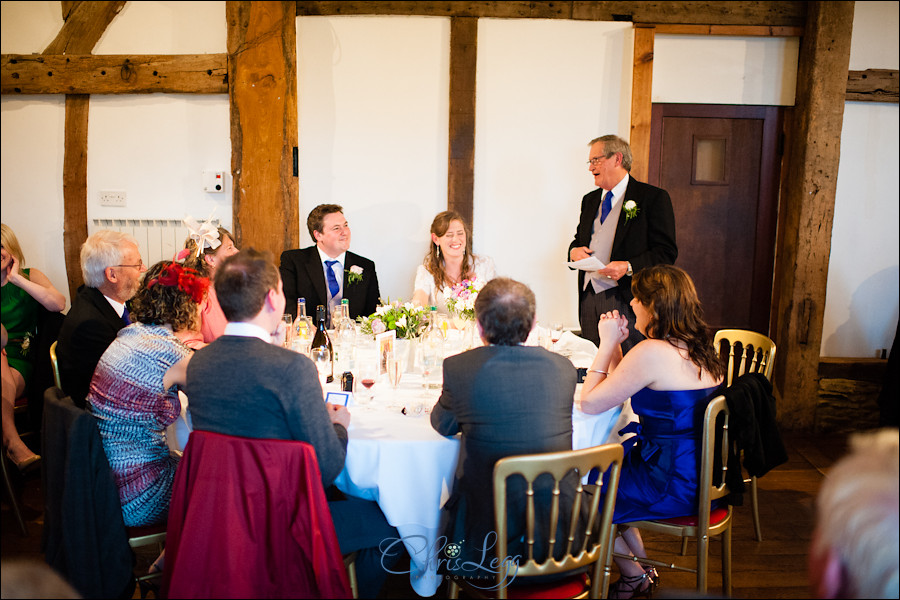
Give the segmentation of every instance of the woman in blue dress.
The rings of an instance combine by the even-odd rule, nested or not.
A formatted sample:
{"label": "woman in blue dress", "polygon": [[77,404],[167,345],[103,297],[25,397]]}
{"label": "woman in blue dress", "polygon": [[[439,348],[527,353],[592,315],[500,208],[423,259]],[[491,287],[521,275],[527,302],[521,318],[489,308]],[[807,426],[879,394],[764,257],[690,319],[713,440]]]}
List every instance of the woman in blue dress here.
{"label": "woman in blue dress", "polygon": [[[635,272],[632,283],[635,328],[648,338],[637,344],[623,357],[621,344],[629,335],[626,317],[615,311],[602,315],[598,325],[601,345],[585,379],[578,405],[584,413],[597,414],[622,404],[629,398],[641,423],[631,423],[622,433],[636,433],[624,443],[626,454],[621,473],[613,522],[618,523],[649,519],[663,519],[695,514],[697,505],[700,441],[704,411],[722,382],[725,369],[714,347],[712,333],[703,320],[701,307],[694,284],[685,271],[671,265],[659,265]],[[644,569],[638,562],[616,559],[622,576],[610,589],[610,598],[648,596],[659,581],[655,569]],[[616,539],[615,552],[646,558],[639,530],[626,527]]]}

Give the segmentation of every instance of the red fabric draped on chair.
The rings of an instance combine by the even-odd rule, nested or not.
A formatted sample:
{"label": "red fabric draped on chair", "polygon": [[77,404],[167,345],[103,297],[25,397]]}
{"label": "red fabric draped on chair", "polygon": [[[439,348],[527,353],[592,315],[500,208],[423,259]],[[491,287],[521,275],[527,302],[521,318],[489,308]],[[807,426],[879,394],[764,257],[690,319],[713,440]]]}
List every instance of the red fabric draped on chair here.
{"label": "red fabric draped on chair", "polygon": [[170,507],[162,597],[195,598],[275,598],[280,597],[351,598],[350,587],[322,485],[314,449],[311,445],[298,441],[251,439],[195,430],[190,437],[176,475]]}

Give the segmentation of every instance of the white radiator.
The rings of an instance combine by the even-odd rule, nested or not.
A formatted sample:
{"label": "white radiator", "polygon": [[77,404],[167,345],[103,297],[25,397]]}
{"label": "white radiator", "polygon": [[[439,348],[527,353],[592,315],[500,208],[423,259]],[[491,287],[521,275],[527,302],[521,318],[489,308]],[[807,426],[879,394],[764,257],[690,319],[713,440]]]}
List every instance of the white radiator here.
{"label": "white radiator", "polygon": [[[98,230],[106,229],[125,232],[131,234],[137,241],[144,264],[149,266],[161,260],[172,260],[177,252],[183,249],[189,234],[181,220],[169,219],[93,219],[90,234]],[[218,227],[219,221],[215,219],[211,222]]]}

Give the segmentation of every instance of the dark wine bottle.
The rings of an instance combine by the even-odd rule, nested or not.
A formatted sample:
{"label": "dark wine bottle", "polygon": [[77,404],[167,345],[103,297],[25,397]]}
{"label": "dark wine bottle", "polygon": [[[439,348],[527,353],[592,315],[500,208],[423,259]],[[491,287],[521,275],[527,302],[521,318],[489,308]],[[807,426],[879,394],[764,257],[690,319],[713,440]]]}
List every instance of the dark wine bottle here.
{"label": "dark wine bottle", "polygon": [[333,374],[334,356],[332,343],[326,329],[325,321],[326,317],[325,307],[322,305],[318,305],[316,311],[316,316],[318,325],[310,347],[310,353],[314,349],[322,347],[327,348],[330,366],[330,372],[326,379],[326,383],[331,383],[334,379]]}

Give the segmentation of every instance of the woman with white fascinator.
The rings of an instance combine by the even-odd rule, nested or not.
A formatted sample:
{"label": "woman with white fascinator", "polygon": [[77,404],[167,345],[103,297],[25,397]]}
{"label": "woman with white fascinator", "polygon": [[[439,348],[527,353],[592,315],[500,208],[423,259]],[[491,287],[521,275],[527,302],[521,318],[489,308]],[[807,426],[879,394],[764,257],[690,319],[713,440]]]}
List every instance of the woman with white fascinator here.
{"label": "woman with white fascinator", "polygon": [[222,335],[227,321],[218,303],[213,283],[217,267],[227,258],[238,252],[233,236],[227,229],[213,225],[210,218],[202,224],[187,216],[183,221],[190,233],[184,245],[188,255],[185,259],[185,266],[192,268],[210,280],[207,296],[200,308],[201,315],[199,336],[191,340],[182,340],[189,345],[201,346],[209,343]]}

